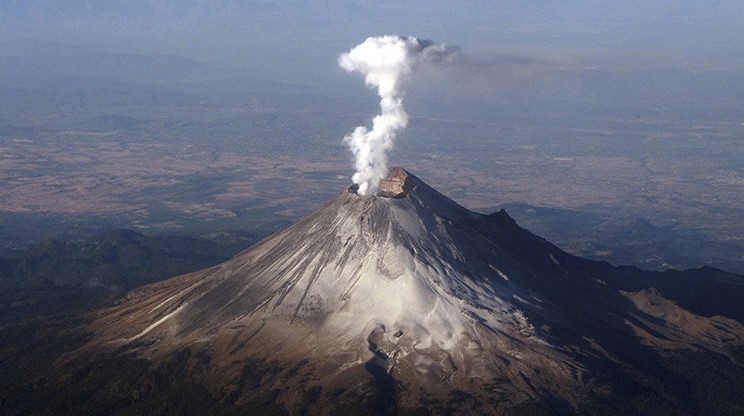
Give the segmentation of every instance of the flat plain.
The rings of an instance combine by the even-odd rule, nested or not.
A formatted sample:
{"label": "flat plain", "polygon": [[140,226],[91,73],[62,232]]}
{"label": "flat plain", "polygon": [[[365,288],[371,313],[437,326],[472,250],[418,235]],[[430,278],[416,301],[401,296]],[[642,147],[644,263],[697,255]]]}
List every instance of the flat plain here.
{"label": "flat plain", "polygon": [[[357,79],[344,74],[329,88],[283,82],[247,72],[219,69],[180,57],[108,54],[50,42],[18,42],[0,44],[0,151],[0,249],[17,249],[49,238],[72,239],[89,237],[111,228],[129,228],[148,234],[196,235],[226,230],[266,235],[316,209],[350,184],[354,162],[342,139],[358,125],[368,125],[379,110],[376,96]],[[740,103],[744,74],[737,71],[690,71],[651,69],[622,72],[554,69],[540,73],[533,86],[501,85],[489,92],[458,90],[458,79],[421,78],[412,82],[404,102],[411,119],[390,153],[390,163],[404,167],[467,208],[487,214],[505,206],[530,206],[518,220],[571,252],[611,261],[656,267],[688,267],[706,263],[744,272],[744,131]],[[599,216],[613,224],[650,224],[634,243],[641,247],[651,231],[677,240],[667,246],[672,253],[692,240],[704,249],[665,265],[666,253],[650,263],[640,254],[619,256],[618,233],[594,224]],[[627,226],[621,247],[631,244],[637,230]],[[583,221],[568,221],[566,215],[581,216]]]}
{"label": "flat plain", "polygon": [[[175,111],[157,114],[101,115],[66,119],[64,124],[53,121],[30,123],[24,128],[4,128],[0,140],[0,215],[8,220],[1,236],[4,244],[18,244],[19,240],[33,241],[58,234],[73,236],[94,229],[88,225],[125,227],[152,233],[195,233],[228,229],[267,233],[283,226],[314,210],[350,183],[351,156],[342,142],[343,134],[365,115],[315,111],[217,110],[201,113]],[[409,129],[400,137],[391,156],[391,164],[400,164],[468,208],[488,213],[503,205],[518,203],[633,219],[640,218],[665,229],[695,231],[700,238],[744,248],[744,185],[742,127],[727,123],[694,123],[683,121],[581,119],[576,128],[558,122],[537,127],[523,127],[476,120],[435,119],[413,115]],[[559,245],[578,246],[576,240],[559,240]],[[58,226],[35,228],[45,220]],[[732,253],[734,263],[744,261]]]}

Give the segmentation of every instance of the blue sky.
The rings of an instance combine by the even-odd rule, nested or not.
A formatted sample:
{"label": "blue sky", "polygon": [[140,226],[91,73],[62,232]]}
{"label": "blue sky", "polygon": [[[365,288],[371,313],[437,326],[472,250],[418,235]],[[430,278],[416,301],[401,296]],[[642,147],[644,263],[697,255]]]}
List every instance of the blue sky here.
{"label": "blue sky", "polygon": [[599,67],[671,67],[687,69],[734,69],[744,67],[744,2],[737,0],[706,1],[664,0],[651,2],[634,0],[627,1],[539,0],[518,2],[473,0],[457,2],[393,1],[192,1],[90,1],[0,0],[0,40],[23,38],[54,40],[95,47],[102,50],[135,53],[184,55],[213,65],[245,67],[294,79],[314,79],[334,67],[336,57],[368,36],[384,34],[412,35],[458,45],[473,54],[515,54],[579,65]]}

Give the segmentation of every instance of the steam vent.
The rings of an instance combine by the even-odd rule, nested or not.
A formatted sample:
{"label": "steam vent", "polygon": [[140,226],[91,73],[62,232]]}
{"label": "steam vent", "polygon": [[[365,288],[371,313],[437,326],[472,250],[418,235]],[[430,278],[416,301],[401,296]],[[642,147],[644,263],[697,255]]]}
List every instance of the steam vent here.
{"label": "steam vent", "polygon": [[409,177],[407,172],[402,167],[395,166],[390,171],[388,177],[380,181],[377,195],[381,197],[392,198],[405,198],[415,187],[415,186]]}

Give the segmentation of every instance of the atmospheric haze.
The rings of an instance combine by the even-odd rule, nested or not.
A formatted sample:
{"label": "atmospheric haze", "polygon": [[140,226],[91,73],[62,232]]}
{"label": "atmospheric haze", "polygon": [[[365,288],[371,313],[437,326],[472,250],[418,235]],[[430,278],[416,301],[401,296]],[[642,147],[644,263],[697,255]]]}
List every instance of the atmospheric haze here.
{"label": "atmospheric haze", "polygon": [[409,36],[379,36],[368,38],[362,43],[340,56],[339,65],[348,72],[361,72],[365,77],[365,84],[372,88],[376,88],[381,99],[380,104],[381,113],[373,119],[371,131],[361,125],[344,138],[356,159],[355,164],[356,171],[351,179],[358,187],[358,193],[362,195],[375,194],[378,184],[388,173],[388,158],[387,153],[392,147],[398,131],[405,128],[408,123],[408,116],[403,107],[404,86],[415,65],[421,62],[433,62],[455,58],[459,49]]}
{"label": "atmospheric haze", "polygon": [[[436,411],[464,414],[744,414],[744,280],[744,0],[441,2],[377,0],[99,1],[0,0],[0,358],[0,402],[6,415],[160,412],[199,414],[391,414]],[[207,265],[215,266],[141,288],[113,305],[114,295],[144,283]]]}

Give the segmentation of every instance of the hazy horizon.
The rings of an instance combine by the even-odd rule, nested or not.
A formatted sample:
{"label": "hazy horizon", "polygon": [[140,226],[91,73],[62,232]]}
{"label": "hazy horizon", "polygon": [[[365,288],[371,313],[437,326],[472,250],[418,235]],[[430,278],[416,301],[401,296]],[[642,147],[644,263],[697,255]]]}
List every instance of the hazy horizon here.
{"label": "hazy horizon", "polygon": [[487,57],[491,54],[518,54],[578,66],[622,69],[630,67],[667,67],[689,70],[729,70],[742,68],[744,61],[744,47],[738,40],[744,38],[744,4],[736,1],[666,1],[658,2],[562,1],[494,2],[472,1],[431,7],[427,2],[299,1],[228,1],[210,2],[132,1],[86,1],[56,2],[32,1],[0,1],[0,39],[27,38],[65,42],[117,53],[181,55],[213,66],[252,68],[289,79],[316,82],[337,71],[335,60],[339,53],[359,43],[368,36],[388,34],[410,35],[461,46],[474,55]]}
{"label": "hazy horizon", "polygon": [[411,122],[398,138],[390,156],[391,164],[402,165],[466,207],[485,212],[506,204],[525,204],[637,218],[677,231],[687,230],[735,247],[743,246],[744,202],[744,107],[744,4],[734,1],[628,3],[575,1],[477,2],[431,7],[425,2],[224,2],[0,1],[0,138],[3,151],[0,213],[16,226],[0,230],[0,242],[32,230],[38,216],[54,226],[91,221],[145,230],[274,229],[316,208],[350,182],[354,161],[342,139],[356,126],[367,125],[379,110],[379,99],[358,74],[347,74],[338,64],[339,56],[372,35],[409,35],[460,48],[459,60],[417,70],[403,98]]}

